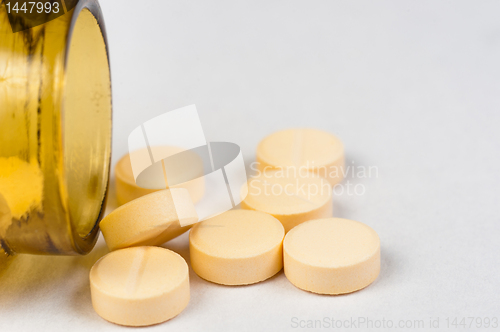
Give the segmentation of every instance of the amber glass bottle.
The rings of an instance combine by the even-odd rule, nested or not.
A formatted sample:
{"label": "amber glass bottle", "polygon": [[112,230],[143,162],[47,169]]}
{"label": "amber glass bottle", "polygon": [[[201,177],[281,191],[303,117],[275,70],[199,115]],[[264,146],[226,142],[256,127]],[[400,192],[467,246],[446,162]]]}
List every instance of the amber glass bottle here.
{"label": "amber glass bottle", "polygon": [[80,0],[75,8],[47,23],[13,34],[7,15],[7,8],[0,4],[0,260],[16,253],[52,254],[85,254],[93,248],[98,234],[98,222],[104,212],[109,175],[111,148],[111,89],[107,41],[100,7],[96,0]]}

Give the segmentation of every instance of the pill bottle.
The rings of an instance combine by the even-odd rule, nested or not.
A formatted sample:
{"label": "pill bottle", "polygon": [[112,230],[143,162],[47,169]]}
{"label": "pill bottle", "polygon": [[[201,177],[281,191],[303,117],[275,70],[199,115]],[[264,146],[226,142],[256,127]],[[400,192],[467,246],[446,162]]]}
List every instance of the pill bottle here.
{"label": "pill bottle", "polygon": [[105,208],[110,169],[112,117],[110,74],[107,41],[101,10],[96,0],[80,0],[73,9],[47,23],[14,33],[9,21],[5,4],[0,4],[0,269],[16,253],[74,255],[87,253],[93,248],[99,232],[98,225]]}

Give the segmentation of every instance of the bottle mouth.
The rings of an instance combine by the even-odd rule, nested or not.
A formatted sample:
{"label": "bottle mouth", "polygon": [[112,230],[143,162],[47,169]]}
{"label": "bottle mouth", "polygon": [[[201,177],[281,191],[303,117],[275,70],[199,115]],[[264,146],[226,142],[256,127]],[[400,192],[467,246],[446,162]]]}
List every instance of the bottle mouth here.
{"label": "bottle mouth", "polygon": [[97,0],[80,0],[72,10],[44,24],[15,33],[11,30],[6,12],[0,6],[0,107],[0,196],[4,197],[4,206],[9,212],[4,214],[0,201],[0,254],[22,253],[43,254],[85,254],[93,248],[99,231],[98,224],[104,213],[110,172],[112,107],[111,102],[111,89],[107,43],[101,11]]}
{"label": "bottle mouth", "polygon": [[[61,115],[63,163],[63,177],[61,181],[64,187],[62,200],[68,216],[73,233],[75,249],[86,253],[93,245],[98,231],[98,222],[104,213],[110,168],[112,115],[110,74],[105,36],[101,23],[88,8],[83,8],[72,16],[77,19],[71,27],[67,47]],[[78,5],[74,11],[80,10]]]}

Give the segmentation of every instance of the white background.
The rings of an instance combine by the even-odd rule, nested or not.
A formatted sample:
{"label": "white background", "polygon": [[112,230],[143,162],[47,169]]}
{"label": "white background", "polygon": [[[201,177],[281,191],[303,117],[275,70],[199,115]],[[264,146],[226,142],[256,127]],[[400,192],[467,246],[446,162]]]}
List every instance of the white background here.
{"label": "white background", "polygon": [[[367,191],[362,195],[338,195],[334,201],[334,215],[362,221],[378,231],[382,245],[382,268],[379,278],[366,289],[344,296],[321,296],[299,290],[289,283],[282,272],[266,282],[244,287],[224,287],[204,281],[191,272],[191,301],[185,311],[171,321],[147,329],[151,331],[268,331],[293,330],[293,316],[300,320],[331,318],[342,320],[363,317],[376,321],[423,320],[427,328],[431,317],[440,319],[440,329],[446,328],[446,317],[500,317],[500,157],[500,2],[496,1],[178,1],[143,1],[101,0],[110,47],[113,84],[114,124],[113,163],[127,151],[127,135],[139,124],[169,110],[196,103],[208,140],[233,142],[241,145],[247,164],[253,161],[257,143],[266,135],[283,128],[302,126],[319,128],[338,135],[345,144],[348,164],[378,167],[378,177],[349,179],[354,184],[362,184]],[[49,330],[54,331],[89,331],[126,330],[101,319],[91,308],[88,272],[94,262],[108,251],[101,238],[95,250],[86,257],[61,257],[19,256],[0,278],[0,330],[5,331]],[[190,260],[186,234],[166,245]]]}

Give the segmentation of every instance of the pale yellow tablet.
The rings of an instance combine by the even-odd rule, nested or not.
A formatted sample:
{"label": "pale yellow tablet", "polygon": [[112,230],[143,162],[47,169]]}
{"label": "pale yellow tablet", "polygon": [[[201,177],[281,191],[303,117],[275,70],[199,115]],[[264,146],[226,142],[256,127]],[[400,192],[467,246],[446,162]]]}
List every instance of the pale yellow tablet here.
{"label": "pale yellow tablet", "polygon": [[321,294],[342,294],[357,291],[371,284],[378,276],[380,269],[380,241],[376,232],[365,224],[355,221],[337,218],[328,218],[308,221],[292,229],[286,236],[284,242],[284,268],[285,274],[289,281],[297,287],[304,290]]}
{"label": "pale yellow tablet", "polygon": [[258,169],[261,171],[274,168],[293,168],[299,170],[306,170],[314,172],[329,180],[332,186],[336,184],[342,180],[345,160],[343,144],[339,139],[330,133],[315,129],[303,128],[297,128],[295,129],[288,129],[271,134],[262,140],[257,147],[257,155]]}
{"label": "pale yellow tablet", "polygon": [[[138,186],[135,181],[130,158],[130,154],[125,154],[117,163],[115,167],[115,180],[117,203],[121,205],[148,194],[155,192],[159,190],[168,189],[169,187],[164,178],[157,179],[156,185],[152,185],[157,189],[149,189]],[[176,188],[184,188],[188,190],[194,203],[198,202],[204,194],[203,166],[201,161],[194,162],[190,163],[189,167],[185,167],[185,171],[192,175],[187,177],[192,180],[173,186]],[[169,146],[159,146],[151,148],[152,152],[158,150],[163,156],[172,156],[186,151],[180,148]],[[193,153],[191,159],[196,159],[197,156]],[[137,154],[142,156],[140,149]],[[143,162],[149,163],[149,159]],[[149,156],[149,152],[146,154]]]}
{"label": "pale yellow tablet", "polygon": [[92,303],[95,310],[102,318],[117,324],[129,326],[145,326],[160,323],[170,319],[182,312],[188,304],[190,296],[189,285],[189,273],[187,264],[181,256],[174,252],[164,248],[156,247],[135,247],[118,250],[108,254],[95,263],[90,272],[90,282]]}
{"label": "pale yellow tablet", "polygon": [[202,278],[215,283],[227,285],[243,285],[256,283],[272,277],[282,269],[282,242],[285,234],[282,224],[275,218],[263,212],[243,210],[231,210],[195,225],[190,232],[190,249],[191,265],[196,274]]}
{"label": "pale yellow tablet", "polygon": [[100,227],[108,247],[111,250],[134,246],[155,245],[160,245],[188,230],[192,224],[198,221],[198,217],[195,208],[186,189],[167,189],[149,194],[134,200],[117,208],[104,218],[100,223]]}
{"label": "pale yellow tablet", "polygon": [[43,203],[43,185],[44,181],[43,174],[37,163],[29,163],[16,157],[12,157],[6,158],[0,157],[0,193],[3,197],[12,217],[16,219],[21,219],[29,213],[41,208]]}
{"label": "pale yellow tablet", "polygon": [[248,194],[241,204],[241,208],[261,211],[270,214],[277,218],[283,225],[287,232],[297,225],[308,220],[328,217],[332,217],[332,189],[329,182],[315,173],[307,172],[303,172],[300,176],[290,169],[286,170],[274,170],[263,172],[260,176],[250,179],[248,183]]}

